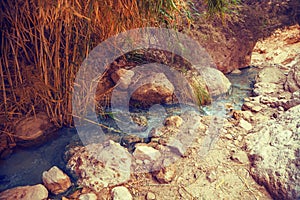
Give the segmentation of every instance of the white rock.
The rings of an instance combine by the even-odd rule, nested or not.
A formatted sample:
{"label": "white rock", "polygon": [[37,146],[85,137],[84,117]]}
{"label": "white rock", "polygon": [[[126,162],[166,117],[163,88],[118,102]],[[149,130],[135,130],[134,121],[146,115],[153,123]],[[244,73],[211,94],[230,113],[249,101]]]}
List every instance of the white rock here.
{"label": "white rock", "polygon": [[131,194],[127,188],[123,186],[119,186],[112,189],[112,194],[113,200],[131,200],[133,199]]}
{"label": "white rock", "polygon": [[62,171],[58,168],[58,167],[54,166],[52,168],[47,171],[43,172],[42,179],[44,184],[47,188],[50,191],[54,194],[57,194],[65,192],[71,185],[71,182],[69,177]]}
{"label": "white rock", "polygon": [[300,195],[300,190],[299,185],[300,181],[299,170],[299,159],[300,139],[299,135],[300,113],[300,105],[293,107],[279,115],[276,119],[272,119],[257,125],[256,131],[250,134],[246,138],[246,148],[249,153],[249,157],[251,162],[251,167],[250,174],[269,190],[274,199],[299,199]]}
{"label": "white rock", "polygon": [[234,152],[231,157],[231,161],[232,160],[238,163],[243,164],[247,164],[249,161],[248,157],[246,153],[247,152],[241,151],[237,151],[239,152]]}
{"label": "white rock", "polygon": [[78,184],[92,189],[97,192],[101,191],[102,187],[113,186],[127,182],[130,178],[131,159],[132,160],[130,153],[123,147],[119,144],[112,141],[110,141],[104,144],[90,144],[84,147],[81,147],[69,160],[67,166],[69,168],[79,177]]}
{"label": "white rock", "polygon": [[154,161],[158,159],[161,155],[161,153],[157,150],[152,147],[139,145],[140,146],[136,146],[136,148],[134,152],[133,151],[133,155],[136,159],[143,160],[147,160]]}
{"label": "white rock", "polygon": [[279,69],[275,67],[269,67],[262,69],[258,74],[255,79],[256,79],[256,82],[272,83],[277,84],[281,84],[285,83],[286,79],[286,77],[282,71],[282,70]]}
{"label": "white rock", "polygon": [[155,200],[156,198],[155,194],[151,192],[148,192],[146,196],[146,199],[149,200]]}
{"label": "white rock", "polygon": [[186,148],[179,140],[174,138],[170,138],[169,142],[165,145],[169,147],[170,147],[172,151],[176,154],[181,155],[179,156],[184,156],[186,149]]}
{"label": "white rock", "polygon": [[97,198],[96,194],[95,194],[91,192],[90,193],[82,194],[79,196],[79,200],[97,200]]}
{"label": "white rock", "polygon": [[252,129],[252,125],[250,123],[243,119],[241,119],[239,123],[240,126],[247,131],[250,131]]}
{"label": "white rock", "polygon": [[41,184],[37,184],[39,185],[27,186],[23,186],[10,189],[4,191],[0,193],[0,199],[3,200],[16,200],[20,199],[25,200],[44,200],[48,198],[48,192],[46,188]]}
{"label": "white rock", "polygon": [[242,73],[241,71],[242,70],[236,69],[232,71],[231,74],[237,74],[238,75]]}

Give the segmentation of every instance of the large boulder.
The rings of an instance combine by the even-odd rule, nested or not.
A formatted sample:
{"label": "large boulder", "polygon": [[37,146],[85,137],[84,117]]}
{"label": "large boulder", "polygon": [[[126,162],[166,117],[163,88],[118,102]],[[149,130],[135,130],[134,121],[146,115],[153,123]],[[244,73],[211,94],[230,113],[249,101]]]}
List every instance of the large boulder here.
{"label": "large boulder", "polygon": [[280,68],[272,67],[267,67],[263,69],[262,69],[255,78],[256,82],[263,82],[268,83],[281,84],[285,82],[286,81],[286,77],[282,70],[278,69]]}
{"label": "large boulder", "polygon": [[252,163],[250,172],[251,174],[257,182],[265,186],[272,196],[276,199],[300,199],[300,173],[299,169],[300,163],[300,134],[299,136],[300,128],[300,104],[291,108],[286,112],[278,116],[277,119],[272,119],[262,124],[259,124],[247,138],[247,149],[249,154],[249,158]]}
{"label": "large boulder", "polygon": [[231,87],[231,84],[227,77],[220,71],[214,68],[210,67],[203,67],[200,72],[201,76],[204,80],[208,89],[210,95],[213,96],[217,96],[221,95],[226,94],[228,93]]}
{"label": "large boulder", "polygon": [[36,185],[30,186],[23,186],[10,189],[4,191],[0,193],[0,199],[7,200],[16,200],[20,199],[25,200],[44,200],[48,198],[48,192],[46,188],[42,185],[40,184]]}
{"label": "large boulder", "polygon": [[162,73],[150,73],[145,77],[140,79],[135,83],[130,85],[130,91],[134,91],[131,97],[132,100],[138,102],[143,105],[147,106],[155,104],[168,103],[172,102],[173,99],[174,87],[173,85],[166,76]]}
{"label": "large boulder", "polygon": [[112,141],[109,141],[103,144],[90,144],[83,147],[75,147],[70,154],[72,154],[66,166],[78,177],[78,184],[92,189],[97,192],[98,192],[105,187],[118,185],[126,182],[130,179],[131,156],[127,150],[119,144]]}
{"label": "large boulder", "polygon": [[291,92],[295,92],[300,90],[300,62],[298,62],[298,63],[294,65],[290,71],[289,71],[287,79],[285,86],[285,89],[289,90]]}
{"label": "large boulder", "polygon": [[42,177],[43,182],[44,184],[52,193],[57,195],[57,194],[65,192],[71,185],[71,182],[69,177],[62,171],[58,168],[58,167],[54,166],[52,168],[47,171],[43,172]]}
{"label": "large boulder", "polygon": [[286,77],[282,70],[276,67],[267,67],[263,69],[257,74],[257,75],[255,79],[256,83],[254,86],[254,94],[258,96],[261,95],[265,95],[278,96],[278,93],[282,92],[284,87],[284,83],[286,82]]}
{"label": "large boulder", "polygon": [[42,143],[46,141],[57,128],[56,127],[53,123],[51,123],[49,118],[46,113],[40,112],[42,113],[38,113],[34,116],[27,117],[22,119],[16,123],[14,136],[17,144],[18,145],[27,147],[28,146],[37,145]]}

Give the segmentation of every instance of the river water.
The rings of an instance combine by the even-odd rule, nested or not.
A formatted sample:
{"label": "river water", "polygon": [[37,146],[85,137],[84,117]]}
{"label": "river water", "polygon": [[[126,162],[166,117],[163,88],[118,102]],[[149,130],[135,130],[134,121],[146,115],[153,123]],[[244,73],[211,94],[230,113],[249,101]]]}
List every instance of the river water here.
{"label": "river water", "polygon": [[[30,185],[42,183],[42,172],[49,169],[55,165],[64,170],[66,164],[64,158],[64,154],[67,146],[78,145],[82,145],[80,139],[75,128],[63,128],[57,132],[59,136],[48,142],[38,147],[22,149],[20,148],[15,150],[15,151],[11,156],[4,160],[0,160],[0,191],[17,186]],[[257,72],[257,68],[248,68],[242,70],[242,73],[238,75],[231,74],[227,76],[232,84],[232,90],[228,96],[214,100],[211,105],[202,108],[207,115],[217,115],[223,117],[225,117],[230,109],[239,110],[243,103],[243,99],[251,94],[252,83]],[[165,116],[161,115],[156,115],[154,116],[150,116],[150,120],[148,122],[148,132],[151,128],[161,124]],[[170,109],[171,112],[165,114],[179,114],[176,109]],[[179,112],[182,112],[188,108],[184,108]]]}

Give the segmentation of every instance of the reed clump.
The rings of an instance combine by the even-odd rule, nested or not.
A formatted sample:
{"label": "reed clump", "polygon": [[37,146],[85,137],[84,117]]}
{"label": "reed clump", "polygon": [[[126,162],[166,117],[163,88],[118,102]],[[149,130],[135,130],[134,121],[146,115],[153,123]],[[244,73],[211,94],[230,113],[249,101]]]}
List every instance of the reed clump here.
{"label": "reed clump", "polygon": [[12,140],[14,122],[22,117],[32,115],[41,111],[45,111],[53,123],[60,127],[64,125],[72,126],[72,93],[75,77],[81,63],[91,50],[101,42],[109,37],[130,29],[148,26],[174,26],[181,22],[181,17],[185,5],[183,0],[66,0],[2,0],[0,4],[0,19],[1,33],[0,84],[0,136],[4,134]]}

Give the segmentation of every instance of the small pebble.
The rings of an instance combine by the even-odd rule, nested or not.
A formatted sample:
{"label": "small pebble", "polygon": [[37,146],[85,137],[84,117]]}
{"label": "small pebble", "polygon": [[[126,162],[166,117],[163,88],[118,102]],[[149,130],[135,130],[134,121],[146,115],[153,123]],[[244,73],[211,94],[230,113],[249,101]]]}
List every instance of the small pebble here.
{"label": "small pebble", "polygon": [[152,200],[156,199],[156,197],[154,193],[150,192],[148,192],[146,196],[146,199],[148,200]]}

